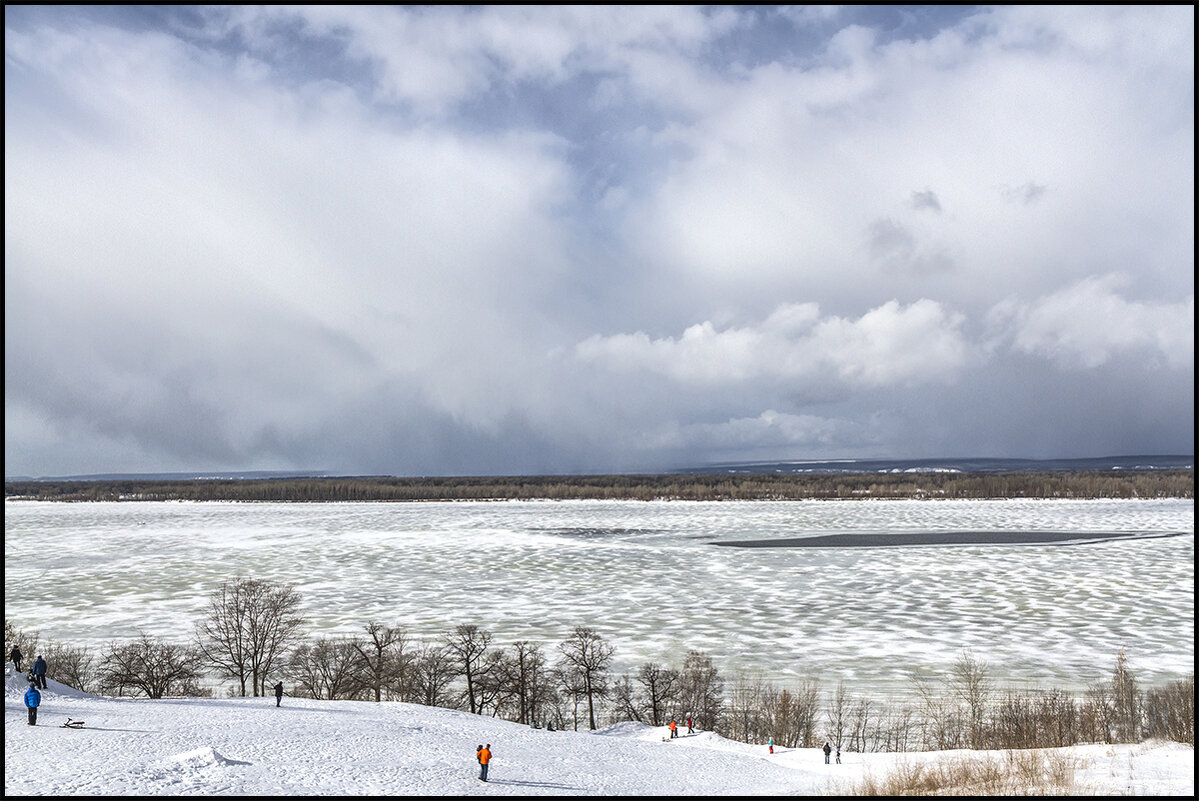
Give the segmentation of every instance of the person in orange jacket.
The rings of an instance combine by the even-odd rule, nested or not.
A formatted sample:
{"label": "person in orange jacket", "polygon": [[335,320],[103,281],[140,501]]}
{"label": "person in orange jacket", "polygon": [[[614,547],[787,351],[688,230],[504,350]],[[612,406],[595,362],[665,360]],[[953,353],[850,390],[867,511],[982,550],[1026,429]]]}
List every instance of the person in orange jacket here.
{"label": "person in orange jacket", "polygon": [[677,738],[677,725],[675,721],[671,720],[669,724],[670,734],[670,738]]}
{"label": "person in orange jacket", "polygon": [[478,760],[481,766],[480,780],[485,782],[487,781],[488,767],[491,757],[490,744],[487,745],[478,751]]}

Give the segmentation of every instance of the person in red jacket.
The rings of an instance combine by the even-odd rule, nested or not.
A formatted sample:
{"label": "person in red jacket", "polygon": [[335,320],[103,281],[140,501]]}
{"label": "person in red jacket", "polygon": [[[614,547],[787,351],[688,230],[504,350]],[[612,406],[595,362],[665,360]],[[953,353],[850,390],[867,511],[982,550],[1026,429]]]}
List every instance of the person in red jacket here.
{"label": "person in red jacket", "polygon": [[481,766],[480,780],[485,782],[489,780],[487,778],[489,762],[491,758],[490,744],[487,745],[478,751],[478,760]]}
{"label": "person in red jacket", "polygon": [[692,719],[689,715],[686,720],[688,729],[687,734],[693,734],[693,724]]}

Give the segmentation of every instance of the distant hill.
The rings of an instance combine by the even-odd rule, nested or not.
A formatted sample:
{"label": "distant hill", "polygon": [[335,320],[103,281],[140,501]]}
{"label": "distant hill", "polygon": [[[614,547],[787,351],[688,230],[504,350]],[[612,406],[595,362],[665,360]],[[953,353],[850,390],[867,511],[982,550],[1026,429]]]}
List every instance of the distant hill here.
{"label": "distant hill", "polygon": [[674,471],[687,474],[738,473],[760,474],[767,473],[910,473],[933,472],[968,473],[993,472],[1084,472],[1110,470],[1168,470],[1193,469],[1193,455],[1136,455],[1084,458],[1035,459],[990,458],[886,459],[856,459],[726,463]]}
{"label": "distant hill", "polygon": [[943,469],[820,472],[803,470],[754,472],[750,467],[719,472],[640,475],[464,477],[422,478],[369,477],[155,480],[80,480],[5,481],[5,499],[68,501],[159,501],[163,500],[285,502],[442,501],[459,500],[743,500],[987,498],[1194,498],[1194,469],[995,470],[971,472]]}

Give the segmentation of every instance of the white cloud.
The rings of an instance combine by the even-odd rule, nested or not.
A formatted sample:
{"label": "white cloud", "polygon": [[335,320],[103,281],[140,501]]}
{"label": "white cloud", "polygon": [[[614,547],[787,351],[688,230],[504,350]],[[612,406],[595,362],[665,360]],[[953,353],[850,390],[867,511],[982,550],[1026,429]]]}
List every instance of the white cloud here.
{"label": "white cloud", "polygon": [[816,304],[788,304],[779,307],[758,326],[730,327],[720,330],[709,321],[689,326],[680,336],[652,339],[643,332],[592,337],[576,345],[575,357],[619,371],[649,371],[684,383],[725,384],[765,379],[804,383],[834,382],[840,385],[875,387],[949,380],[969,359],[969,349],[960,331],[962,316],[946,313],[937,302],[921,300],[907,306],[891,301],[854,320],[833,316],[821,318]]}
{"label": "white cloud", "polygon": [[[627,234],[642,256],[686,285],[745,304],[761,304],[762,286],[777,294],[813,297],[842,309],[897,297],[929,297],[978,313],[1017,286],[1036,294],[1095,272],[1116,269],[1133,255],[1152,268],[1164,294],[1176,290],[1182,273],[1161,267],[1187,248],[1193,208],[1193,126],[1186,111],[1193,84],[1193,61],[1186,62],[1193,10],[1099,13],[991,9],[929,40],[883,40],[862,27],[844,29],[831,39],[824,59],[767,63],[743,72],[710,74],[694,92],[694,119],[662,132],[683,150],[666,164],[662,182],[627,203]],[[870,258],[879,220],[890,220],[913,238],[905,250],[884,259]],[[933,216],[911,207],[912,186],[932,186],[945,213]],[[1098,31],[1076,45],[1080,16]],[[1124,38],[1126,27],[1147,47],[1134,51]],[[1102,42],[1123,43],[1106,51]]]}
{"label": "white cloud", "polygon": [[1013,300],[997,305],[991,314],[992,324],[1003,329],[1002,337],[1017,351],[1045,357],[1062,366],[1073,369],[1097,368],[1120,354],[1142,354],[1151,361],[1176,370],[1194,366],[1194,295],[1177,302],[1143,302],[1125,299],[1118,291],[1132,284],[1128,276],[1106,275],[1088,278],[1042,298],[1023,303]]}

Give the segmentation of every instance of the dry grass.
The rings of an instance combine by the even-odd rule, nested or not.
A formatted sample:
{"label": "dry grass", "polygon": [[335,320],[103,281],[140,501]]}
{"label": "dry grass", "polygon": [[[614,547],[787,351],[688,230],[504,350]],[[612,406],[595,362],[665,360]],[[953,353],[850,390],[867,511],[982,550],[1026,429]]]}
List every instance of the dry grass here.
{"label": "dry grass", "polygon": [[885,796],[968,795],[991,796],[1026,796],[1069,795],[1076,791],[1075,773],[1081,766],[1077,759],[1062,752],[1052,751],[1008,751],[1002,756],[964,756],[925,762],[906,762],[896,765],[890,773],[880,779],[869,775],[848,790],[848,795]]}

